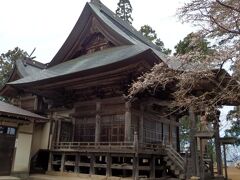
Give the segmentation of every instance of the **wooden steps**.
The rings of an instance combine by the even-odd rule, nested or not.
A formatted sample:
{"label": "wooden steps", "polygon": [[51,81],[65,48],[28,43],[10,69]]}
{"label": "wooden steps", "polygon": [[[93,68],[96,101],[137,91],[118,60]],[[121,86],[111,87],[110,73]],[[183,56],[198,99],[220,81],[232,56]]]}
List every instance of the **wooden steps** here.
{"label": "wooden steps", "polygon": [[166,161],[166,166],[169,167],[169,168],[175,175],[178,179],[183,180],[185,179],[185,173],[184,175],[185,168],[184,170],[185,166],[185,162],[184,160],[178,152],[170,146],[166,146],[166,156],[164,158],[165,163]]}

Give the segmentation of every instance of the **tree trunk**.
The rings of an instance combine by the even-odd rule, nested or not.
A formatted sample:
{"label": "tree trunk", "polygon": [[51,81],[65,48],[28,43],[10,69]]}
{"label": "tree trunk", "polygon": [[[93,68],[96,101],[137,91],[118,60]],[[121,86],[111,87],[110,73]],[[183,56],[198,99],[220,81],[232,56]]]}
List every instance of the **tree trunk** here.
{"label": "tree trunk", "polygon": [[215,122],[214,120],[214,122],[215,142],[216,155],[217,169],[218,175],[222,175],[223,174],[222,169],[222,162],[221,147],[220,143],[219,128],[219,117],[220,113],[218,110],[216,115],[217,115]]}
{"label": "tree trunk", "polygon": [[[190,162],[191,166],[192,167],[190,172],[186,172],[191,176],[197,176],[198,174],[198,170],[197,166],[198,164],[198,160],[197,145],[195,136],[196,132],[196,117],[193,107],[190,107],[189,110],[190,126],[191,130],[190,128],[190,150],[191,158]],[[188,170],[190,170],[189,168]]]}

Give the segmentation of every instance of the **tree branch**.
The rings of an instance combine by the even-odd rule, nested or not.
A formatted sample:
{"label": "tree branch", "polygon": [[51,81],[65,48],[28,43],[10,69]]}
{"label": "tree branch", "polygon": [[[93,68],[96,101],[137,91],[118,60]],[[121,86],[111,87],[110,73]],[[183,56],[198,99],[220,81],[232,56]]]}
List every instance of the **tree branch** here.
{"label": "tree branch", "polygon": [[238,9],[232,6],[225,4],[219,0],[216,0],[217,3],[226,8],[232,9],[233,10],[239,13],[240,13],[240,9]]}
{"label": "tree branch", "polygon": [[240,32],[239,31],[233,30],[228,29],[219,23],[213,16],[209,16],[209,17],[212,21],[212,22],[218,26],[218,27],[226,32],[234,34],[238,34],[239,36]]}

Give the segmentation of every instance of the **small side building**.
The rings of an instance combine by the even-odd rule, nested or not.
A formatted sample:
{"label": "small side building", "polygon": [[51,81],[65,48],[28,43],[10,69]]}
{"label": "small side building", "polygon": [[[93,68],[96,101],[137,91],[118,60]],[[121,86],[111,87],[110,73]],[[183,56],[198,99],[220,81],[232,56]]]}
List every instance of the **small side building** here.
{"label": "small side building", "polygon": [[[22,177],[28,176],[30,168],[30,160],[33,147],[34,146],[32,142],[34,137],[34,127],[43,124],[47,121],[47,118],[41,116],[12,105],[4,102],[0,101],[0,175],[14,175]],[[39,138],[37,142],[41,141]]]}

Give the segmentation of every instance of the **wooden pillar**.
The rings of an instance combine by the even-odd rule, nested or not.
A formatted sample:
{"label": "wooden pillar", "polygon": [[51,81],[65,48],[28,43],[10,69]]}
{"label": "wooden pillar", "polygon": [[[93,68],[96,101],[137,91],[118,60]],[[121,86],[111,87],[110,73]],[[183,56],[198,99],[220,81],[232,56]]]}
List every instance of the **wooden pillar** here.
{"label": "wooden pillar", "polygon": [[80,160],[79,156],[80,158],[79,154],[76,154],[75,157],[75,166],[74,171],[75,173],[79,173],[79,164]]}
{"label": "wooden pillar", "polygon": [[75,132],[76,122],[76,118],[72,118],[72,142],[74,142],[75,136]]}
{"label": "wooden pillar", "polygon": [[203,159],[204,161],[204,151],[202,147],[203,145],[203,139],[201,138],[199,138],[200,144],[200,168],[201,172],[200,170],[201,174],[200,172],[200,178],[203,179],[204,179],[205,175],[204,163]]}
{"label": "wooden pillar", "polygon": [[151,160],[150,164],[151,162],[150,167],[150,178],[155,179],[155,169],[156,171],[155,163],[155,159],[157,159],[153,156],[152,155]]}
{"label": "wooden pillar", "polygon": [[100,114],[101,108],[101,104],[100,102],[96,102],[96,121],[95,136],[95,143],[98,142],[100,142],[100,138],[101,126],[101,118]]}
{"label": "wooden pillar", "polygon": [[141,114],[140,115],[139,130],[139,142],[142,143],[144,142],[144,127],[143,129],[144,125],[144,106],[145,105],[141,104],[140,109],[141,113],[140,111]]}
{"label": "wooden pillar", "polygon": [[51,121],[51,129],[49,137],[48,149],[51,150],[53,148],[53,144],[56,143],[53,141],[56,141],[55,126],[56,128],[56,121],[52,120]]}
{"label": "wooden pillar", "polygon": [[161,138],[163,145],[164,143],[164,125],[165,124],[161,123],[161,128],[162,140]]}
{"label": "wooden pillar", "polygon": [[227,167],[226,152],[226,146],[227,145],[223,144],[224,158],[225,174],[225,179],[228,180],[228,176]]}
{"label": "wooden pillar", "polygon": [[48,171],[52,171],[52,165],[53,155],[51,151],[49,154],[48,168]]}
{"label": "wooden pillar", "polygon": [[169,143],[173,148],[173,142],[172,129],[172,118],[169,125]]}
{"label": "wooden pillar", "polygon": [[133,144],[135,148],[136,154],[138,152],[139,144],[138,140],[138,136],[137,132],[134,132],[134,139]]}
{"label": "wooden pillar", "polygon": [[126,102],[125,105],[125,135],[124,140],[127,142],[131,141],[131,104],[130,102]]}
{"label": "wooden pillar", "polygon": [[181,153],[179,152],[181,151],[180,148],[180,130],[179,126],[177,126],[176,130],[176,134],[177,138],[176,136],[177,140],[177,152]]}
{"label": "wooden pillar", "polygon": [[191,162],[192,172],[187,173],[192,176],[198,176],[199,172],[198,174],[198,162],[197,145],[195,136],[196,132],[196,117],[193,107],[190,107],[189,110],[190,126],[190,146]]}
{"label": "wooden pillar", "polygon": [[51,112],[50,118],[50,122],[51,124],[49,133],[48,142],[48,150],[50,150],[49,154],[48,165],[48,171],[52,171],[52,167],[53,155],[52,151],[51,151],[53,147],[53,143],[56,143],[52,141],[54,140],[54,137],[55,139],[56,141],[56,138],[54,136],[55,132],[55,126],[56,122],[54,121],[52,117],[53,115]]}
{"label": "wooden pillar", "polygon": [[214,128],[215,144],[216,156],[217,168],[217,172],[219,176],[222,176],[223,174],[222,165],[222,161],[221,146],[220,142],[219,127],[219,117],[220,113],[218,110],[216,113],[216,117],[217,116],[215,121],[214,122]]}
{"label": "wooden pillar", "polygon": [[58,125],[57,128],[57,143],[61,142],[60,141],[61,129],[61,120],[57,120]]}
{"label": "wooden pillar", "polygon": [[55,140],[56,141],[55,128],[56,124],[56,122],[53,118],[53,113],[51,113],[50,116],[50,128],[48,140],[48,149],[51,150],[53,146],[54,145],[52,144],[56,142],[53,142]]}
{"label": "wooden pillar", "polygon": [[138,154],[135,154],[133,158],[133,173],[132,171],[133,178],[134,180],[138,180],[139,178],[139,159]]}
{"label": "wooden pillar", "polygon": [[95,173],[94,165],[95,163],[95,158],[96,158],[94,154],[91,154],[90,157],[90,175],[94,175]]}
{"label": "wooden pillar", "polygon": [[108,153],[107,156],[107,162],[106,175],[108,177],[112,176],[112,168],[111,170],[112,163],[112,159],[111,154]]}
{"label": "wooden pillar", "polygon": [[61,164],[60,171],[61,173],[64,172],[65,158],[65,153],[63,153],[62,156],[61,160]]}

